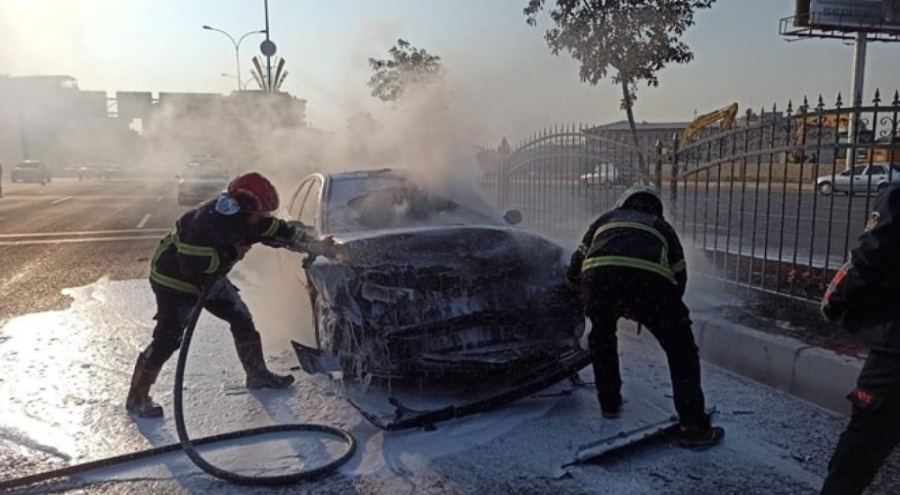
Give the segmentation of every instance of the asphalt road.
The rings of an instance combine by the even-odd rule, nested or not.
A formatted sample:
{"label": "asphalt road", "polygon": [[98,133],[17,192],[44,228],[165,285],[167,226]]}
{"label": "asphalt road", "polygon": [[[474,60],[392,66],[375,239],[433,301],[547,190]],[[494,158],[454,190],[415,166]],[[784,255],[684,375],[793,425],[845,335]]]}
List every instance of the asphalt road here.
{"label": "asphalt road", "polygon": [[148,261],[158,241],[185,209],[175,203],[175,181],[79,181],[72,179],[57,179],[44,186],[37,184],[3,184],[3,196],[0,200],[0,283],[0,319],[21,314],[68,307],[70,301],[60,289],[85,285],[104,277],[115,279],[129,279],[146,277],[149,268]]}

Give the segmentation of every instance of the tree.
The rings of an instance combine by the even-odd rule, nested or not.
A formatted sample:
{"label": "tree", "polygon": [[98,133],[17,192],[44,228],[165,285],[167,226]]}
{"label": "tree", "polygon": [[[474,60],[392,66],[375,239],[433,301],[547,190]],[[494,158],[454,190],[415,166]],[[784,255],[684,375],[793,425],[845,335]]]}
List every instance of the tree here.
{"label": "tree", "polygon": [[445,72],[439,56],[430,54],[424,49],[417,49],[404,39],[399,39],[396,45],[389,50],[390,58],[385,60],[369,58],[369,65],[375,72],[368,82],[372,95],[386,102],[400,103],[413,89],[429,84],[439,77]]}
{"label": "tree", "polygon": [[[633,112],[638,83],[645,80],[648,86],[658,87],[657,72],[670,63],[683,64],[691,61],[695,55],[679,37],[693,24],[695,11],[710,8],[716,0],[556,0],[556,4],[549,16],[556,26],[546,31],[545,38],[553,54],[558,55],[560,51],[567,51],[573,58],[581,63],[580,74],[582,80],[594,86],[613,70],[612,83],[620,85],[622,92],[621,108],[625,110],[635,146],[639,146]],[[547,0],[530,0],[524,10],[529,25],[536,25],[538,15]]]}

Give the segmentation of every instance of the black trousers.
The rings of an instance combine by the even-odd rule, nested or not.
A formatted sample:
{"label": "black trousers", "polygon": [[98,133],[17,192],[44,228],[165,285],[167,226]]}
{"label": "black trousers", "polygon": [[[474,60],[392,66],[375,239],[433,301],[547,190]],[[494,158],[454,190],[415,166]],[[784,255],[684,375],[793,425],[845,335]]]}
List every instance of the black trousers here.
{"label": "black trousers", "polygon": [[[151,286],[156,298],[157,310],[155,317],[156,325],[152,335],[152,343],[143,351],[144,365],[148,370],[158,371],[164,364],[180,347],[183,331],[188,322],[191,311],[198,300],[198,296],[173,290],[162,286],[150,280]],[[229,323],[236,347],[260,340],[248,308],[240,296],[236,287],[225,277],[215,283],[203,308],[219,318]]]}
{"label": "black trousers", "polygon": [[621,403],[621,381],[616,331],[618,319],[625,318],[639,322],[651,332],[666,354],[672,383],[675,408],[683,425],[709,428],[710,422],[705,412],[704,396],[701,386],[699,354],[692,334],[689,310],[683,302],[677,286],[661,276],[645,270],[621,267],[601,267],[582,272],[582,291],[586,314],[593,324],[588,338],[599,402],[604,410],[611,410]]}
{"label": "black trousers", "polygon": [[883,463],[900,441],[900,356],[871,351],[857,379],[857,387],[847,396],[852,404],[851,420],[841,435],[829,464],[828,473],[821,491],[822,495],[848,495],[861,494],[870,483]]}

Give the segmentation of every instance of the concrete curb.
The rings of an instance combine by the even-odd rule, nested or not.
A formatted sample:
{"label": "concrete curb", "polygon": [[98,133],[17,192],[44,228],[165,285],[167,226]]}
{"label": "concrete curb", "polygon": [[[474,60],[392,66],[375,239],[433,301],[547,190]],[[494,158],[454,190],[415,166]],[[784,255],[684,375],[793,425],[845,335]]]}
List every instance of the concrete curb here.
{"label": "concrete curb", "polygon": [[865,359],[840,355],[831,351],[808,345],[796,339],[770,334],[731,322],[710,318],[695,313],[691,315],[694,322],[693,329],[702,360],[763,384],[767,385],[824,408],[842,416],[850,416],[850,403],[845,397],[855,386],[857,377]]}

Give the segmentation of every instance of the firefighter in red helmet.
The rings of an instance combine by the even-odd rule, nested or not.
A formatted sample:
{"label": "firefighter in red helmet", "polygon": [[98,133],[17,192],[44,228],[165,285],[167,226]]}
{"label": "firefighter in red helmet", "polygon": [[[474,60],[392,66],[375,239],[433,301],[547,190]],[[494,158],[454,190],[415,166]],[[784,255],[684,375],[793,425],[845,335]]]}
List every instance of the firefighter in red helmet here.
{"label": "firefighter in red helmet", "polygon": [[225,276],[237,261],[241,260],[253,244],[261,243],[273,246],[308,243],[327,256],[333,256],[334,246],[330,238],[323,241],[308,239],[302,224],[281,220],[270,215],[280,206],[276,188],[261,174],[252,172],[237,176],[219,196],[188,211],[177,220],[174,229],[161,240],[152,258],[149,280],[157,302],[156,323],[151,342],[137,359],[126,403],[128,412],[141,417],[158,417],[163,415],[163,409],[149,397],[149,390],[164,364],[180,346],[182,334],[192,310],[204,288],[210,290],[204,308],[215,316],[229,323],[238,356],[246,373],[247,388],[286,388],[294,382],[293,376],[276,374],[269,371],[264,361],[261,340],[249,311],[235,287]]}

